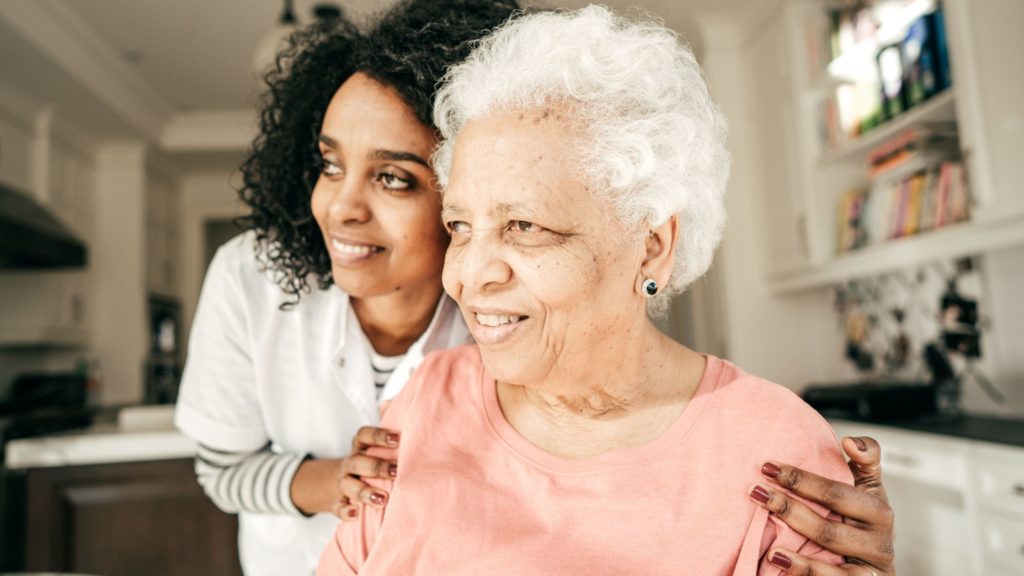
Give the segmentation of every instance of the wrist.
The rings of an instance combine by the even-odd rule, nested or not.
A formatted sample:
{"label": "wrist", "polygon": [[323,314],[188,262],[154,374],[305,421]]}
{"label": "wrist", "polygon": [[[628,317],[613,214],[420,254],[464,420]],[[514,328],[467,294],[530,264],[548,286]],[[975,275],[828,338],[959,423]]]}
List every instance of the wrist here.
{"label": "wrist", "polygon": [[300,512],[307,516],[323,512],[333,512],[336,506],[338,497],[338,481],[342,463],[342,459],[314,459],[308,456],[299,466],[291,481],[290,494],[293,503]]}

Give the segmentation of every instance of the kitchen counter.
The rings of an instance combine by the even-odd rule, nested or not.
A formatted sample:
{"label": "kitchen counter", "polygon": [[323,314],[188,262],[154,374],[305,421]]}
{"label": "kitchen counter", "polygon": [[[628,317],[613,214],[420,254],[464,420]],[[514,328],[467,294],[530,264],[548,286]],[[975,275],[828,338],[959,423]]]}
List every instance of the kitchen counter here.
{"label": "kitchen counter", "polygon": [[1002,418],[983,416],[964,415],[953,419],[921,419],[910,421],[863,421],[846,417],[830,417],[829,420],[842,420],[848,422],[887,427],[939,435],[1020,447],[1024,447],[1024,419]]}
{"label": "kitchen counter", "polygon": [[84,430],[33,438],[9,441],[6,446],[4,465],[6,469],[24,469],[31,468],[189,458],[195,456],[196,444],[173,428],[173,406],[140,406],[121,409],[116,422],[102,422]]}

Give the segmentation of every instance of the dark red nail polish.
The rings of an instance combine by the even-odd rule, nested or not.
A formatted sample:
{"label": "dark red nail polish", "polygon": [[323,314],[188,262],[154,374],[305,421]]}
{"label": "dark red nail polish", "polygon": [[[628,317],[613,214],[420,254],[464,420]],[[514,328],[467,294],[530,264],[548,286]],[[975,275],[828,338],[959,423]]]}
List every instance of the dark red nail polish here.
{"label": "dark red nail polish", "polygon": [[389,468],[389,476],[392,477],[396,477],[397,475],[397,466],[392,464]]}
{"label": "dark red nail polish", "polygon": [[770,498],[770,494],[763,487],[759,486],[755,486],[751,492],[750,491],[750,496],[757,501],[763,503],[767,503]]}
{"label": "dark red nail polish", "polygon": [[358,515],[358,509],[356,508],[351,508],[346,511],[347,518],[356,518]]}
{"label": "dark red nail polish", "polygon": [[770,558],[770,563],[784,569],[788,569],[792,567],[792,562],[789,558],[778,552],[777,552]]}
{"label": "dark red nail polish", "polygon": [[854,437],[852,439],[858,449],[862,452],[867,451],[867,446],[865,442],[860,438]]}
{"label": "dark red nail polish", "polygon": [[774,463],[768,462],[763,465],[761,471],[762,474],[772,479],[777,479],[781,471],[780,467]]}
{"label": "dark red nail polish", "polygon": [[383,505],[385,500],[384,495],[377,493],[372,493],[369,498],[370,502],[377,505]]}
{"label": "dark red nail polish", "polygon": [[386,443],[393,445],[397,445],[399,443],[400,435],[397,433],[388,433],[386,436]]}

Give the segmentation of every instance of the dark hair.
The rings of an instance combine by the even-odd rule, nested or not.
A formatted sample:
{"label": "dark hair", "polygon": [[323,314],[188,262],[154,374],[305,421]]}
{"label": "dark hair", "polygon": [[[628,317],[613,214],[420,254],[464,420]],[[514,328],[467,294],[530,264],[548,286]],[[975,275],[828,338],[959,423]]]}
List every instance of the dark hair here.
{"label": "dark hair", "polygon": [[432,102],[435,90],[446,69],[467,57],[474,41],[509,17],[518,7],[514,1],[472,0],[406,0],[383,13],[365,33],[339,17],[320,21],[293,34],[264,79],[269,89],[263,94],[258,133],[247,158],[241,166],[242,184],[238,194],[251,211],[237,221],[244,229],[256,231],[256,254],[285,293],[292,297],[285,307],[296,304],[302,294],[314,288],[325,289],[332,284],[330,260],[320,232],[310,209],[310,196],[321,169],[317,141],[326,108],[337,89],[353,74],[359,71],[396,90],[422,123],[432,127]]}

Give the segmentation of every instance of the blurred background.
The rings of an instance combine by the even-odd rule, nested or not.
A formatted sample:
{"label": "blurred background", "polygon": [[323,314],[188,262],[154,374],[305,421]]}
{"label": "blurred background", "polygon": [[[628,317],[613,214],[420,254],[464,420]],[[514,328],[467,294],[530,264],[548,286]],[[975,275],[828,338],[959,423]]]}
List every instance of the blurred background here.
{"label": "blurred background", "polygon": [[[728,117],[733,161],[726,240],[709,275],[675,302],[663,330],[698,350],[725,356],[747,370],[789,386],[829,417],[838,434],[870,434],[883,443],[885,478],[897,516],[897,568],[901,576],[1024,574],[1024,136],[1024,2],[1014,0],[888,0],[835,2],[806,0],[668,0],[607,2],[620,10],[639,5],[660,17],[693,46],[706,70],[713,97]],[[201,280],[216,247],[238,233],[237,167],[254,136],[260,74],[291,27],[342,14],[357,21],[387,4],[369,1],[191,0],[1,0],[0,5],[0,431],[4,443],[0,515],[0,571],[43,570],[105,574],[237,573],[234,520],[208,503],[192,476],[193,445],[171,428],[173,405]]]}

